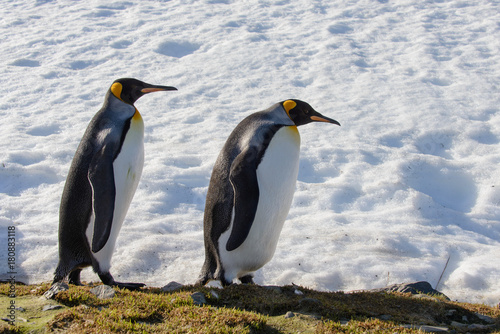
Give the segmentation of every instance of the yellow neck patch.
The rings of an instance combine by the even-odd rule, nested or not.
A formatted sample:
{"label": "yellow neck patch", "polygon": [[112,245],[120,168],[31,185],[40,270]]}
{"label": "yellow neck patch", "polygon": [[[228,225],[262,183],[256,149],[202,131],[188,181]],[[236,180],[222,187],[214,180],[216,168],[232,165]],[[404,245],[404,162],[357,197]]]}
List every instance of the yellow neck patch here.
{"label": "yellow neck patch", "polygon": [[142,116],[141,115],[137,109],[136,107],[135,112],[132,118],[135,122],[136,121],[142,120]]}
{"label": "yellow neck patch", "polygon": [[116,82],[114,83],[113,83],[110,89],[114,96],[119,99],[122,100],[121,98],[121,94],[123,87],[121,83]]}
{"label": "yellow neck patch", "polygon": [[290,117],[289,111],[295,107],[297,103],[292,100],[285,100],[287,101],[283,102],[283,106],[288,116]]}

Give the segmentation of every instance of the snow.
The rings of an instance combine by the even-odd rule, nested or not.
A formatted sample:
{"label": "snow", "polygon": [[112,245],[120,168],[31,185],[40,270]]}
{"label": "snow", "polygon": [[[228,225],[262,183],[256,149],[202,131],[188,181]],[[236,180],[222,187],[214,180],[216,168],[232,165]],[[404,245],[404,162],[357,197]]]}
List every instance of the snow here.
{"label": "snow", "polygon": [[[195,283],[203,262],[202,216],[212,166],[230,131],[246,116],[287,98],[303,99],[324,115],[338,120],[343,127],[317,123],[301,126],[302,149],[296,193],[273,260],[256,274],[257,284],[296,284],[322,290],[353,290],[377,288],[395,283],[426,280],[455,300],[493,304],[500,302],[500,75],[500,3],[496,1],[421,0],[297,1],[281,0],[92,1],[48,0],[26,1],[12,0],[0,3],[0,51],[2,55],[0,109],[0,223],[2,246],[7,241],[7,226],[16,226],[16,279],[32,283],[51,280],[57,261],[58,205],[71,160],[89,120],[100,107],[109,85],[119,77],[134,77],[150,83],[176,86],[180,91],[150,94],[135,103],[145,119],[145,167],[118,241],[110,270],[117,280],[144,282],[151,286],[162,286],[171,281],[188,284]],[[7,251],[0,251],[0,278],[8,276]],[[99,279],[89,268],[81,279],[94,282]]]}

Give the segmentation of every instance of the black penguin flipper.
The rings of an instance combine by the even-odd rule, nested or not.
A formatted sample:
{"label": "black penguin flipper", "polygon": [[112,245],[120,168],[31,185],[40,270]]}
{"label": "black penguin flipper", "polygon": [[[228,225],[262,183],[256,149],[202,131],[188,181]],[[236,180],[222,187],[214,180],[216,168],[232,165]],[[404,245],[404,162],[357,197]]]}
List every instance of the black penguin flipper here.
{"label": "black penguin flipper", "polygon": [[113,165],[114,151],[112,145],[105,145],[93,158],[89,170],[88,177],[92,187],[92,204],[94,215],[94,226],[91,250],[95,253],[101,250],[106,244],[110,235],[112,225],[116,191],[115,186]]}
{"label": "black penguin flipper", "polygon": [[226,246],[226,251],[231,251],[236,249],[244,242],[248,235],[256,214],[259,198],[259,190],[256,170],[257,168],[256,164],[258,153],[257,147],[250,147],[243,151],[236,157],[231,166],[230,175],[230,181],[234,190],[234,217],[232,230]]}

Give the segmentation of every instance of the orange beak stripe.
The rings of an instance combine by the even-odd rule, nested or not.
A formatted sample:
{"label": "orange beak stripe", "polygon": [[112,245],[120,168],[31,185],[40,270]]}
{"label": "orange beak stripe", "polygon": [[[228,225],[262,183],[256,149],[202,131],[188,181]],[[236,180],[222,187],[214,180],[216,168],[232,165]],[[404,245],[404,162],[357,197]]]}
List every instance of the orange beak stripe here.
{"label": "orange beak stripe", "polygon": [[164,91],[164,89],[160,88],[144,88],[140,91],[143,93],[148,93],[160,91]]}
{"label": "orange beak stripe", "polygon": [[326,122],[330,123],[330,121],[320,117],[316,116],[311,116],[310,119],[314,121]]}

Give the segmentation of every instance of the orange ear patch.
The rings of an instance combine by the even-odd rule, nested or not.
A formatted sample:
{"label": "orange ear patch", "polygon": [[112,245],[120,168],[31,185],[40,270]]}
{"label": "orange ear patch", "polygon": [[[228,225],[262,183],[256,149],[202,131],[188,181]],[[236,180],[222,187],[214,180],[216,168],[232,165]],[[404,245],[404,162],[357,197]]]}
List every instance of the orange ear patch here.
{"label": "orange ear patch", "polygon": [[121,83],[116,82],[114,83],[113,83],[110,89],[114,96],[121,100],[121,94],[123,87]]}
{"label": "orange ear patch", "polygon": [[297,104],[292,100],[285,100],[287,101],[283,102],[283,106],[286,112],[289,113],[290,110],[294,108]]}

